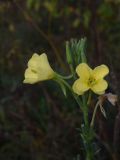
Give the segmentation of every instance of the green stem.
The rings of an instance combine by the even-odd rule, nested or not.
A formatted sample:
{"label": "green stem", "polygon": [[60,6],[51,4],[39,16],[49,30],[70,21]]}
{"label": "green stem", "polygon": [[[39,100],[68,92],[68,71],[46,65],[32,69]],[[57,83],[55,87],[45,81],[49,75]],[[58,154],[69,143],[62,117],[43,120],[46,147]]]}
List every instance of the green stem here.
{"label": "green stem", "polygon": [[73,74],[71,74],[67,76],[63,76],[56,73],[56,76],[60,78],[61,79],[71,79],[73,76]]}
{"label": "green stem", "polygon": [[80,107],[83,113],[84,121],[84,127],[82,131],[82,136],[84,143],[86,151],[86,160],[91,160],[95,159],[93,157],[93,152],[94,154],[92,145],[93,135],[93,131],[91,127],[90,127],[88,114],[89,112],[87,102],[88,102],[84,94],[82,97],[82,102],[80,98],[80,97],[73,92],[72,87],[61,77],[63,76],[57,76],[59,77],[54,80],[60,82],[63,84],[70,90],[73,96]]}
{"label": "green stem", "polygon": [[85,125],[88,129],[88,107],[86,103],[86,98],[84,94],[82,97],[84,110],[83,111],[84,119]]}
{"label": "green stem", "polygon": [[83,140],[85,145],[86,153],[86,160],[93,160],[94,159],[93,156],[93,152],[94,154],[92,145],[93,135],[93,131],[89,124],[89,114],[88,116],[89,112],[87,103],[88,101],[86,99],[85,95],[82,96],[83,104],[83,109],[84,107],[83,111],[84,123],[85,124],[83,132],[83,138],[84,136]]}

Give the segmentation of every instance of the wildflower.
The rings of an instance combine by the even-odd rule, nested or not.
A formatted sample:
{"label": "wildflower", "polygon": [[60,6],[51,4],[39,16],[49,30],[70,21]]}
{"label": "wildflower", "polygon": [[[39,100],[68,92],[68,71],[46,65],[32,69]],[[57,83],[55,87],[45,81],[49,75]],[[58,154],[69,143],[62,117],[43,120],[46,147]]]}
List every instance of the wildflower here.
{"label": "wildflower", "polygon": [[76,71],[78,75],[80,78],[75,81],[73,85],[73,90],[76,94],[81,95],[85,94],[83,93],[89,90],[90,89],[95,93],[99,95],[104,94],[104,93],[108,86],[108,83],[103,78],[109,73],[109,69],[106,65],[102,65],[98,66],[94,69],[92,70],[86,63],[82,63],[77,66]]}
{"label": "wildflower", "polygon": [[30,60],[28,62],[28,67],[25,72],[25,78],[23,82],[24,83],[26,83],[33,84],[37,82],[46,80],[54,78],[55,73],[51,67],[50,66],[48,60],[47,55],[44,53],[40,55],[39,55],[35,53],[34,53]]}

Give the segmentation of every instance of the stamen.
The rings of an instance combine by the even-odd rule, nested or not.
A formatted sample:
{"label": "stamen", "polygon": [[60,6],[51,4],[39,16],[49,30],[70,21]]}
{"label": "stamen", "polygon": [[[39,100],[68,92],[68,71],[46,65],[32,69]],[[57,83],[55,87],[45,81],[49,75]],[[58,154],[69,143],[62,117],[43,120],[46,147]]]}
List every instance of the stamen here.
{"label": "stamen", "polygon": [[90,86],[94,85],[96,80],[94,79],[96,78],[90,77],[88,80],[88,85]]}

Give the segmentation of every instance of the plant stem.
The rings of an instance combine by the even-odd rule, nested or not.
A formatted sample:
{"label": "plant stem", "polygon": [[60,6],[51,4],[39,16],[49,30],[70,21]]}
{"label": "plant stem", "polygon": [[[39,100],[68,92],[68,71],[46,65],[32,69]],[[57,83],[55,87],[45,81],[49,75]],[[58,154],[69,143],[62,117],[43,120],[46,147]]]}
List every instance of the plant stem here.
{"label": "plant stem", "polygon": [[65,80],[70,79],[73,77],[73,74],[67,76],[63,76],[59,74],[55,73],[57,74],[55,75],[61,79],[67,79]]}
{"label": "plant stem", "polygon": [[88,107],[86,103],[86,99],[84,95],[82,97],[84,110],[83,112],[85,125],[88,129],[89,124],[88,123]]}
{"label": "plant stem", "polygon": [[89,124],[89,114],[87,102],[85,95],[82,96],[83,104],[83,109],[84,107],[83,111],[84,123],[83,135],[83,139],[86,151],[86,160],[93,160],[94,159],[93,155],[94,157],[92,144],[93,136],[93,131]]}
{"label": "plant stem", "polygon": [[92,143],[93,137],[93,130],[89,123],[89,115],[88,104],[87,104],[88,102],[84,94],[82,97],[82,102],[80,98],[80,97],[76,95],[73,91],[71,86],[61,77],[63,76],[58,76],[58,79],[54,79],[57,81],[62,83],[70,90],[72,94],[79,106],[83,113],[84,125],[83,129],[82,127],[82,132],[81,136],[82,136],[86,152],[86,160],[92,160],[94,159],[94,155]]}

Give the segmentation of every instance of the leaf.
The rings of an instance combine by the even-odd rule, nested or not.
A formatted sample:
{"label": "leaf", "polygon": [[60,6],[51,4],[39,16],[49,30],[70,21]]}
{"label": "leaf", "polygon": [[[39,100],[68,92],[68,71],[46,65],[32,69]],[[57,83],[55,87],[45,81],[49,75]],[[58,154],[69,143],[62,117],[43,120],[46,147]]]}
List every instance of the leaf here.
{"label": "leaf", "polygon": [[62,91],[65,97],[67,97],[66,88],[63,83],[59,80],[55,81],[60,85]]}
{"label": "leaf", "polygon": [[65,97],[67,97],[66,88],[61,82],[60,84],[61,88]]}

